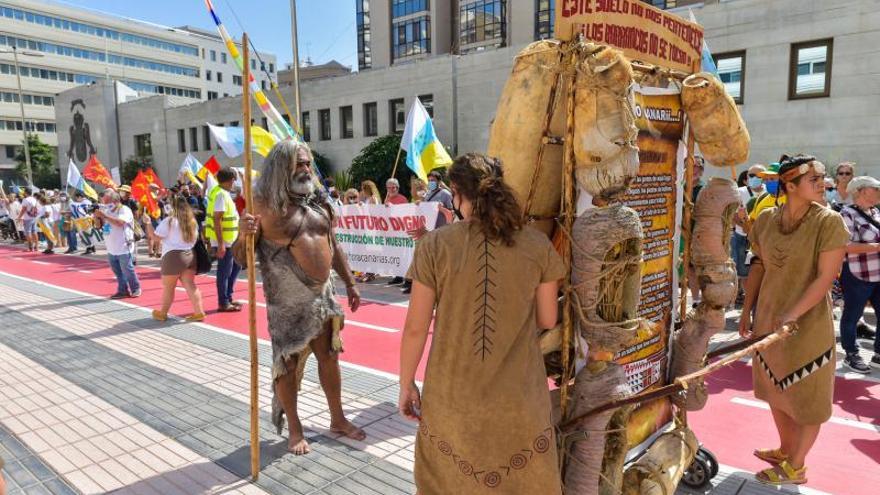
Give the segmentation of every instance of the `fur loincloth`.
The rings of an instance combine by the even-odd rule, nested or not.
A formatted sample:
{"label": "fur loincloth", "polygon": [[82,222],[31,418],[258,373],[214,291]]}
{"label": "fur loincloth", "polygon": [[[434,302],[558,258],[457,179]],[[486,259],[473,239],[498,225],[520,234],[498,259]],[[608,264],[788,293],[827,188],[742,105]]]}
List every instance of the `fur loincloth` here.
{"label": "fur loincloth", "polygon": [[[322,282],[310,279],[298,264],[286,246],[278,246],[267,240],[260,239],[255,248],[261,272],[268,317],[268,327],[272,345],[272,371],[273,381],[288,372],[284,361],[302,351],[325,329],[328,321],[335,317],[341,318],[344,314],[343,309],[336,300],[332,279]],[[280,432],[283,425],[282,410],[273,389],[273,422]]]}

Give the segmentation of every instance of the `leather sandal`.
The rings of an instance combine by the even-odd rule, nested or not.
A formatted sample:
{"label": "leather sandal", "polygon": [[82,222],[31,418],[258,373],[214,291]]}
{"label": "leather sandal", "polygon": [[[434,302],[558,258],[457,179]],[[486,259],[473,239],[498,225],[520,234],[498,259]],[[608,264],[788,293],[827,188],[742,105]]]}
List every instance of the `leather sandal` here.
{"label": "leather sandal", "polygon": [[786,460],[773,467],[761,471],[755,475],[756,480],[762,483],[770,485],[777,485],[792,484],[799,485],[807,482],[806,473],[807,469],[806,466],[796,469]]}
{"label": "leather sandal", "polygon": [[163,313],[162,311],[158,310],[153,310],[152,313],[152,317],[154,320],[161,321],[166,321],[167,319],[167,313]]}
{"label": "leather sandal", "polygon": [[206,317],[205,313],[194,313],[190,315],[185,317],[185,321],[190,322],[196,322],[203,321]]}
{"label": "leather sandal", "polygon": [[753,455],[759,459],[774,465],[779,464],[784,461],[788,460],[788,455],[783,452],[781,448],[775,449],[758,449],[753,452]]}

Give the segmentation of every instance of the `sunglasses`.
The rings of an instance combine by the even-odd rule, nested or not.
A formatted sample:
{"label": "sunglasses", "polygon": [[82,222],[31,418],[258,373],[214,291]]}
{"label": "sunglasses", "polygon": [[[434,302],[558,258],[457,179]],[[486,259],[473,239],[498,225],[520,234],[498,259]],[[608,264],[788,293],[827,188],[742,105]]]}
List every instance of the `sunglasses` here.
{"label": "sunglasses", "polygon": [[835,188],[833,187],[827,187],[824,189],[828,192],[831,192],[835,190]]}
{"label": "sunglasses", "polygon": [[837,175],[840,176],[851,176],[852,174],[852,172],[838,172]]}

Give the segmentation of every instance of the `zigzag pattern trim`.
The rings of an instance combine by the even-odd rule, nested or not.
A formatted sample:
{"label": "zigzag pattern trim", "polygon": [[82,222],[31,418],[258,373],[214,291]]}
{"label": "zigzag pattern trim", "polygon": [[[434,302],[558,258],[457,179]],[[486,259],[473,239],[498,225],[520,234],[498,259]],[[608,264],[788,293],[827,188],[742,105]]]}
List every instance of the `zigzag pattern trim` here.
{"label": "zigzag pattern trim", "polygon": [[788,388],[806,378],[831,362],[833,355],[833,346],[818,357],[793,372],[781,380],[778,380],[764,359],[760,352],[756,353],[757,359],[761,366],[774,384],[780,391],[784,391]]}

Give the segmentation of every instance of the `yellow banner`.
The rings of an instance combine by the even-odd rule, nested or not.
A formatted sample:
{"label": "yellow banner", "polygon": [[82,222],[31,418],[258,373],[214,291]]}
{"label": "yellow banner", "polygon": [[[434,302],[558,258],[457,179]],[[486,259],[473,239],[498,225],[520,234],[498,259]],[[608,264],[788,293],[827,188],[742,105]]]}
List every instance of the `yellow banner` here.
{"label": "yellow banner", "polygon": [[583,33],[586,40],[616,47],[622,50],[628,58],[690,73],[697,71],[700,66],[704,34],[702,26],[685,20],[680,17],[637,0],[559,0],[556,7],[555,38],[562,40],[572,40],[577,33]]}
{"label": "yellow banner", "polygon": [[[677,213],[678,195],[677,183],[683,167],[678,155],[684,128],[679,91],[636,87],[634,111],[637,118],[640,171],[623,200],[625,204],[638,212],[643,226],[643,254],[642,283],[639,316],[647,319],[655,325],[655,331],[650,337],[636,339],[615,357],[623,365],[633,394],[664,385],[668,364],[668,343],[673,321],[675,295],[678,219]],[[671,420],[671,404],[665,399],[643,405],[632,414],[628,429],[630,448],[638,445]]]}

